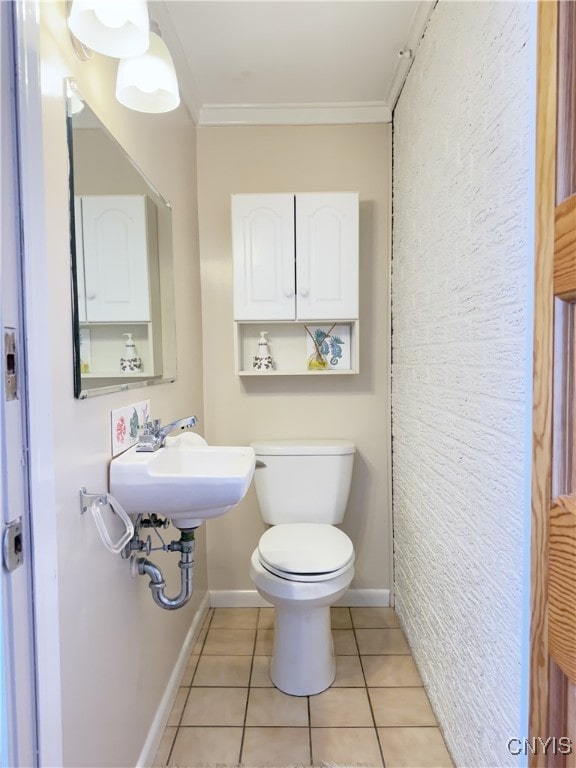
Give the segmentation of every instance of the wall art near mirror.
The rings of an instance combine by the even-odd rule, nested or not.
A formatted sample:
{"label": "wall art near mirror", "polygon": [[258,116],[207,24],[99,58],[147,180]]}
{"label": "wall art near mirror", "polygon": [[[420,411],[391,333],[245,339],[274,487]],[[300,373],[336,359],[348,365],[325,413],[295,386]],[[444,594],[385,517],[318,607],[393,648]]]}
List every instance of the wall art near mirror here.
{"label": "wall art near mirror", "polygon": [[82,97],[74,83],[69,80],[67,128],[70,171],[70,236],[72,268],[74,347],[74,394],[78,398],[174,380],[176,375],[176,352],[171,208]]}

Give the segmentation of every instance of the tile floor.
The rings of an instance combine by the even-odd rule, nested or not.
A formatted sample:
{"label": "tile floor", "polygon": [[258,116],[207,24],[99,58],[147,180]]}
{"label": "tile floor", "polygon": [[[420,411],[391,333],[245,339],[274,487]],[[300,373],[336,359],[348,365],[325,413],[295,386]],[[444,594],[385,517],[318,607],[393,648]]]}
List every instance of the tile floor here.
{"label": "tile floor", "polygon": [[288,768],[294,766],[358,766],[394,768],[448,768],[452,763],[393,608],[332,608],[332,624],[338,671],[332,688],[315,696],[291,697],[273,687],[268,674],[273,635],[273,608],[216,608],[209,611],[182,680],[154,765],[184,768],[215,766],[258,768]]}

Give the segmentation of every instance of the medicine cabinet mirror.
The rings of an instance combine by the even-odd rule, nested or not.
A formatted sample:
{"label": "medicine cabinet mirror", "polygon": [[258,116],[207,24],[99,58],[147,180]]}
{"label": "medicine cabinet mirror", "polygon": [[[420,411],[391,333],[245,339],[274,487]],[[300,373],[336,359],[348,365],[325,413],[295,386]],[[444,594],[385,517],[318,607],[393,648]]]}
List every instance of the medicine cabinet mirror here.
{"label": "medicine cabinet mirror", "polygon": [[[74,394],[78,398],[174,380],[176,373],[176,352],[171,208],[83,98],[73,82],[69,82],[67,128],[70,171],[70,239],[72,264],[74,367]],[[135,346],[130,357],[136,357],[136,363],[126,364],[127,349],[127,339],[132,339]]]}

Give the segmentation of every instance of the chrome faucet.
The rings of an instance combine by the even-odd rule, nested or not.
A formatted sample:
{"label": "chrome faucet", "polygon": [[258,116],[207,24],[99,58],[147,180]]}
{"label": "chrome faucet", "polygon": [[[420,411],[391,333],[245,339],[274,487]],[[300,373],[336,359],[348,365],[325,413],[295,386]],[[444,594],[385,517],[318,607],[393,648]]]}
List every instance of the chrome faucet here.
{"label": "chrome faucet", "polygon": [[138,452],[152,452],[157,450],[163,446],[168,435],[177,430],[189,429],[195,426],[198,420],[195,416],[188,417],[176,420],[165,426],[161,426],[159,418],[151,422],[147,422],[142,433],[140,435],[136,450]]}

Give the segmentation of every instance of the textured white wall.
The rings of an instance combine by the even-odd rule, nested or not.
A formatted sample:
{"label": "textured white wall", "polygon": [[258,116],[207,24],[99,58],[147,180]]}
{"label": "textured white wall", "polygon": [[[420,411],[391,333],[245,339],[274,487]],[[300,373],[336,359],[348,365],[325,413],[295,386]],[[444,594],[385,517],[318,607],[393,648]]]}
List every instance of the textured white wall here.
{"label": "textured white wall", "polygon": [[394,115],[393,264],[393,474],[396,605],[455,762],[467,766],[504,766],[517,764],[505,745],[525,725],[526,645],[526,571],[524,551],[527,535],[529,444],[532,302],[534,11],[527,2],[440,2],[434,11]]}

